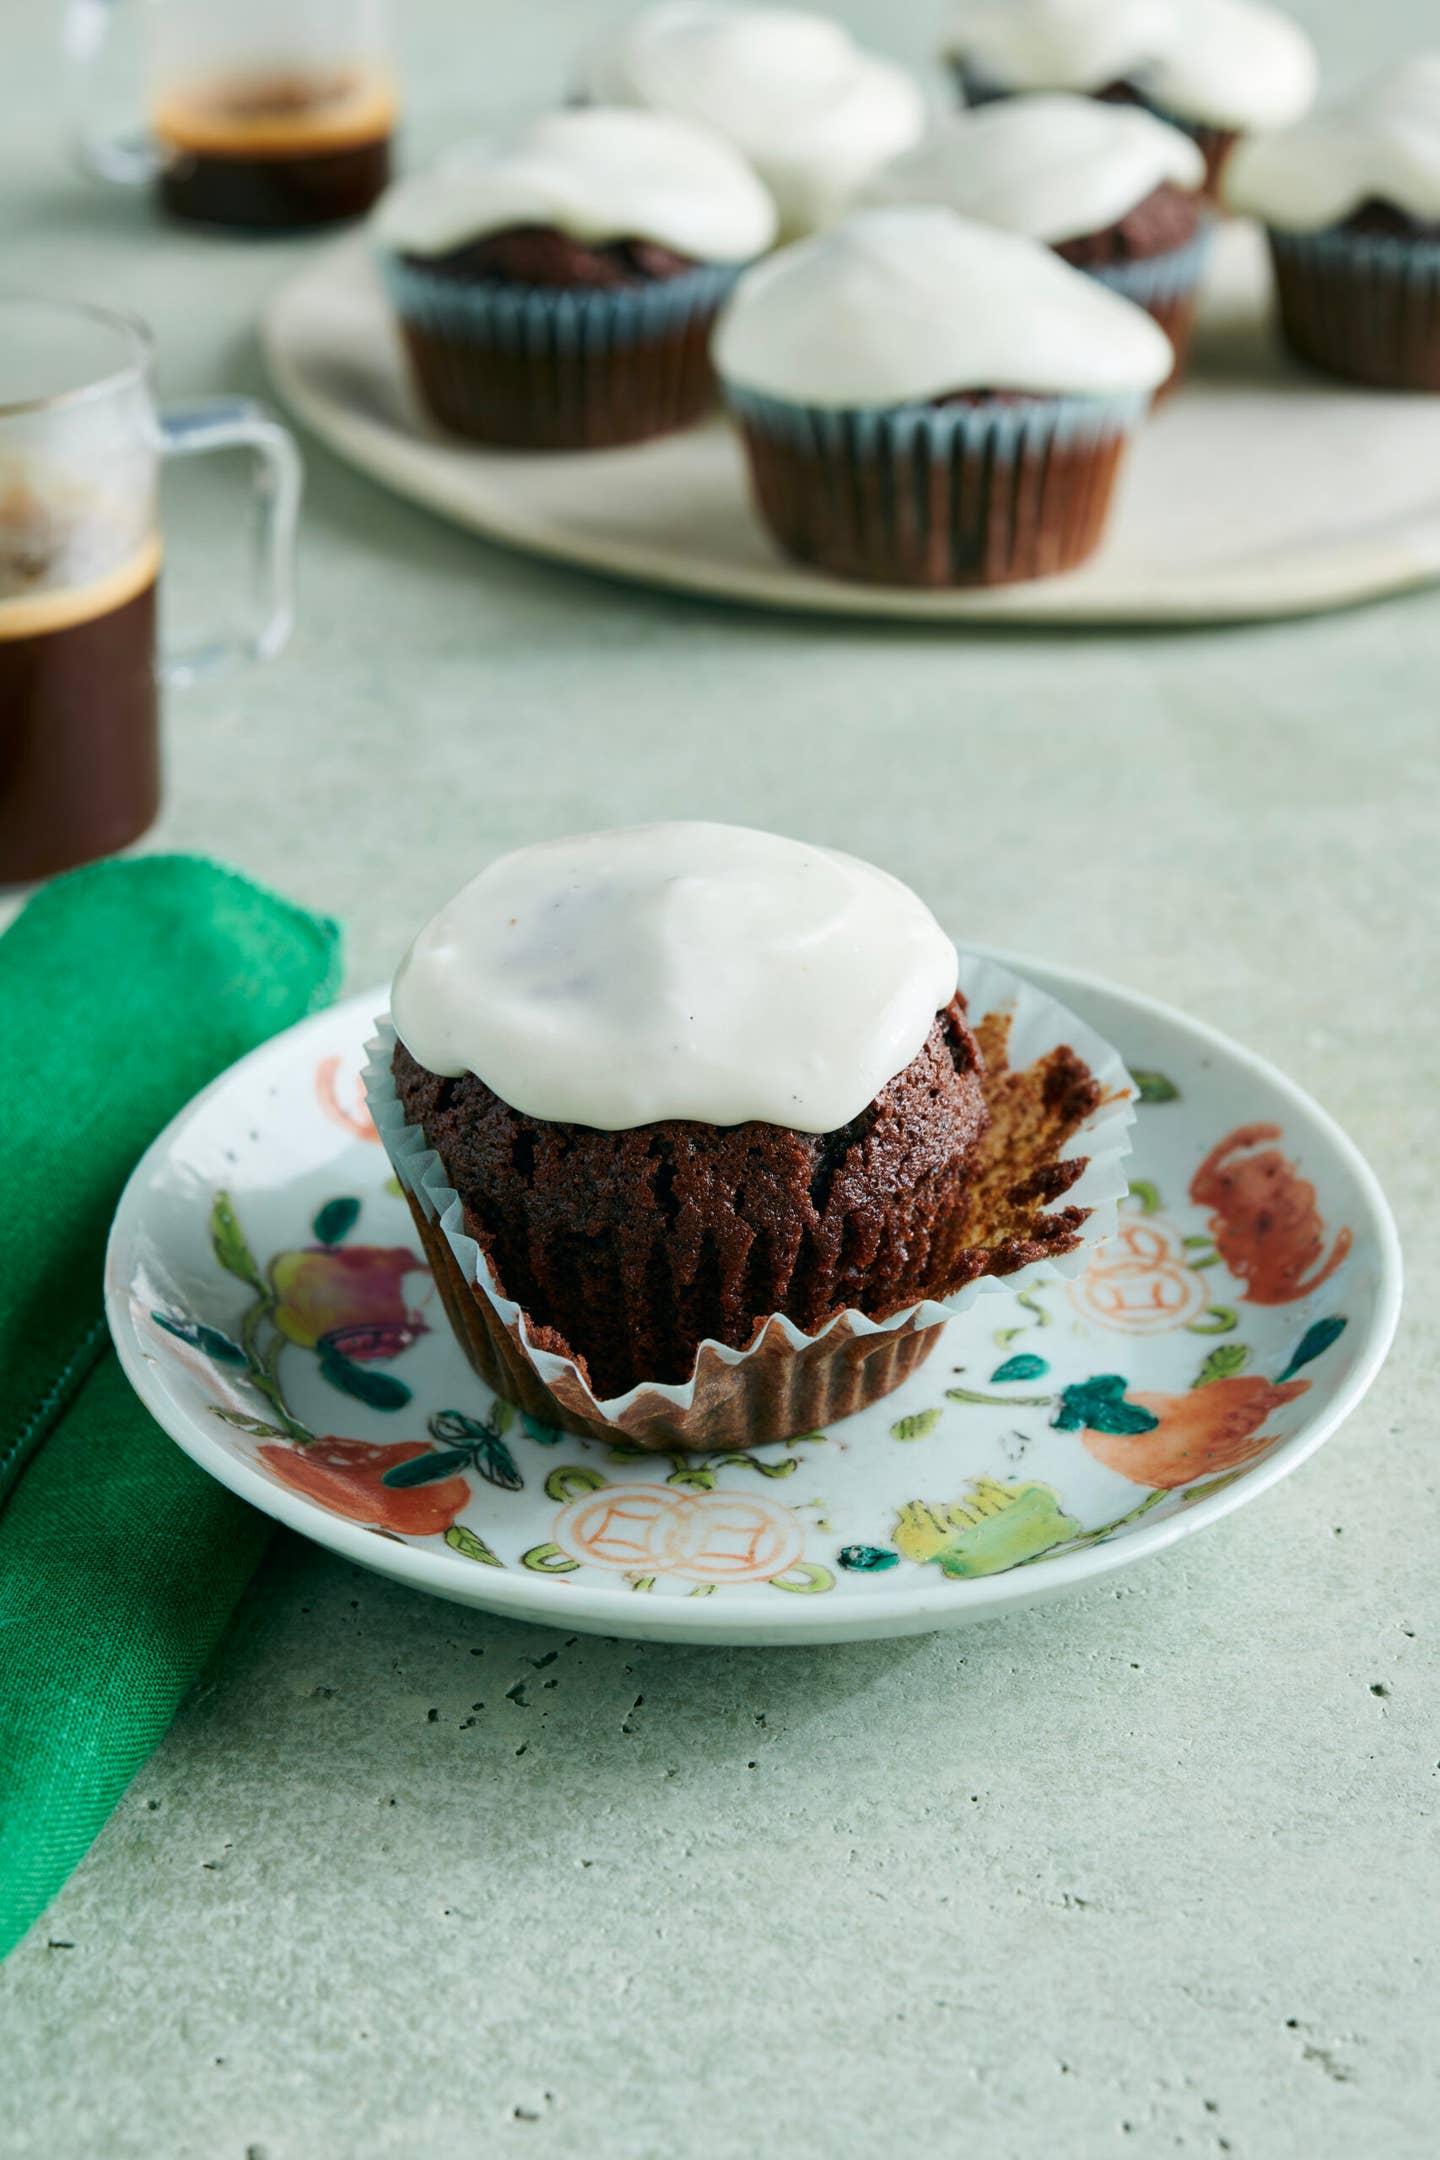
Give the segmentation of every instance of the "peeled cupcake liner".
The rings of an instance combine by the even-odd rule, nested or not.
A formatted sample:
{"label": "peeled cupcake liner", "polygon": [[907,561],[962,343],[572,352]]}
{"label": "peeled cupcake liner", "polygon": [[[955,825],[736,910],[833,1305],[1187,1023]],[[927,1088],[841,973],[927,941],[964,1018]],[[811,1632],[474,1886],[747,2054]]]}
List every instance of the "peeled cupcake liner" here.
{"label": "peeled cupcake liner", "polygon": [[475,440],[520,448],[597,448],[640,440],[688,425],[702,414],[715,392],[708,351],[710,328],[743,265],[702,265],[671,278],[610,288],[568,289],[441,277],[383,250],[377,258],[383,286],[402,326],[421,400],[439,424]]}
{"label": "peeled cupcake liner", "polygon": [[1081,562],[1100,542],[1118,467],[1151,402],[1149,392],[1104,396],[1061,396],[1028,402],[845,408],[814,407],[781,400],[722,381],[722,392],[744,435],[758,507],[779,545],[791,556],[834,574],[868,582],[929,587],[994,584],[1055,574]]}
{"label": "peeled cupcake liner", "polygon": [[1214,220],[1206,215],[1193,238],[1180,246],[1151,257],[1124,263],[1086,266],[1084,273],[1144,309],[1166,331],[1176,355],[1172,373],[1156,397],[1163,397],[1182,377],[1186,368],[1198,294],[1214,248]]}
{"label": "peeled cupcake liner", "polygon": [[1059,1204],[1090,1211],[1072,1251],[1034,1261],[1006,1275],[980,1277],[943,1300],[924,1300],[880,1321],[849,1307],[811,1336],[780,1312],[769,1315],[747,1347],[737,1349],[709,1338],[700,1345],[691,1375],[683,1382],[641,1381],[620,1396],[597,1399],[574,1360],[536,1345],[531,1316],[500,1291],[480,1245],[464,1229],[462,1202],[420,1127],[407,1121],[390,1069],[397,1037],[387,1015],[380,1020],[363,1075],[369,1111],[404,1191],[449,1317],[470,1361],[491,1388],[541,1424],[650,1450],[729,1451],[751,1448],[835,1423],[901,1384],[936,1346],[941,1325],[990,1292],[1076,1278],[1117,1228],[1117,1205],[1129,1190],[1124,1164],[1131,1147],[1135,1089],[1116,1049],[1056,1000],[990,958],[961,952],[960,984],[973,1026],[990,1014],[1008,1019],[1007,1068],[1022,1070],[1063,1044],[1085,1062],[1101,1089],[1098,1105],[1059,1151],[1058,1161],[1086,1156],[1086,1167]]}
{"label": "peeled cupcake liner", "polygon": [[1291,349],[1303,360],[1342,377],[1381,388],[1440,392],[1440,240],[1330,229],[1311,234],[1267,228],[1283,333]]}

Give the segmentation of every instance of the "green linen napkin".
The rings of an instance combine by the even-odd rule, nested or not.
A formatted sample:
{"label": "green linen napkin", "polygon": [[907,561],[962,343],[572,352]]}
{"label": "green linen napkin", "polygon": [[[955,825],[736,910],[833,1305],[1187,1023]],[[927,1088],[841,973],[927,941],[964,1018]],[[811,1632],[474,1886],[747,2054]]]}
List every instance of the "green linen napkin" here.
{"label": "green linen napkin", "polygon": [[63,1882],[169,1724],[181,1696],[200,1671],[260,1555],[265,1522],[192,1464],[152,1421],[123,1379],[101,1315],[105,1234],[125,1180],[149,1141],[198,1089],[253,1046],[331,1001],[340,975],[340,931],[233,872],[196,857],[156,856],[93,866],[56,881],[36,895],[0,941],[0,1763],[0,1957],[6,1953]]}

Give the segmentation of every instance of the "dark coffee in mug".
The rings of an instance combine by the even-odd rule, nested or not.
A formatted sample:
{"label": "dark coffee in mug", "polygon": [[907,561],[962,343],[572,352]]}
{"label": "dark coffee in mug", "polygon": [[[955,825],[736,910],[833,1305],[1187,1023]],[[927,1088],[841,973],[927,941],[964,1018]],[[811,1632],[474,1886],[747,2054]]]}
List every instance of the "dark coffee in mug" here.
{"label": "dark coffee in mug", "polygon": [[114,567],[83,583],[58,583],[51,536],[38,516],[32,533],[10,521],[0,536],[0,884],[29,882],[120,849],[146,831],[159,807],[156,659],[156,593],[160,562],[159,542],[151,535]]}
{"label": "dark coffee in mug", "polygon": [[162,99],[151,120],[160,159],[158,186],[167,211],[185,220],[254,231],[297,230],[355,218],[369,210],[389,181],[395,114],[394,96],[385,78],[353,71],[311,75],[280,71],[176,90]]}

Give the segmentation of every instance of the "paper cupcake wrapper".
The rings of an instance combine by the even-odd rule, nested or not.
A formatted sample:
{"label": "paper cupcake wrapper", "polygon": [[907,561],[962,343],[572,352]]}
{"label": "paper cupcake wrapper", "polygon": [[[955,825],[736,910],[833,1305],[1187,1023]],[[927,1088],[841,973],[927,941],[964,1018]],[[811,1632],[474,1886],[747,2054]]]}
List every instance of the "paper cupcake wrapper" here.
{"label": "paper cupcake wrapper", "polygon": [[715,317],[741,266],[701,266],[677,276],[632,286],[586,290],[554,289],[441,277],[384,252],[378,258],[382,282],[402,326],[421,399],[441,425],[477,440],[523,448],[599,448],[670,431],[698,419],[714,394],[707,341]]}
{"label": "paper cupcake wrapper", "polygon": [[1214,248],[1214,222],[1207,216],[1193,238],[1183,245],[1147,259],[1118,264],[1086,266],[1086,274],[1144,309],[1164,329],[1175,351],[1175,363],[1169,378],[1156,397],[1162,397],[1182,379],[1187,365],[1199,290]]}
{"label": "paper cupcake wrapper", "polygon": [[597,1399],[574,1361],[534,1344],[530,1315],[500,1292],[481,1247],[464,1229],[462,1203],[420,1127],[407,1121],[390,1071],[396,1038],[388,1017],[380,1020],[363,1078],[370,1113],[409,1201],[449,1315],[468,1354],[490,1386],[540,1421],[652,1448],[741,1449],[832,1423],[898,1385],[933,1348],[938,1326],[989,1292],[1079,1275],[1097,1247],[1116,1232],[1118,1203],[1129,1188],[1124,1167],[1134,1115],[1134,1089],[1117,1051],[1063,1006],[995,961],[961,953],[960,984],[973,1023],[991,1013],[1008,1019],[1007,1065],[1018,1071],[1067,1044],[1101,1084],[1099,1104],[1059,1152],[1059,1160],[1089,1159],[1062,1206],[1090,1211],[1072,1251],[1029,1263],[1008,1275],[980,1277],[944,1300],[924,1300],[881,1321],[847,1308],[813,1336],[775,1312],[742,1350],[709,1339],[700,1346],[693,1373],[685,1382],[643,1381],[617,1397]]}
{"label": "paper cupcake wrapper", "polygon": [[1305,361],[1346,378],[1384,388],[1440,391],[1440,241],[1335,230],[1304,234],[1269,229],[1268,236],[1274,267],[1282,328],[1290,348]]}
{"label": "paper cupcake wrapper", "polygon": [[799,405],[724,383],[725,400],[743,428],[759,510],[781,547],[795,558],[838,575],[887,584],[936,587],[999,583],[1054,574],[1081,562],[1100,542],[1119,463],[1150,402],[1148,392],[1109,397],[1062,397],[1024,402],[837,409]]}

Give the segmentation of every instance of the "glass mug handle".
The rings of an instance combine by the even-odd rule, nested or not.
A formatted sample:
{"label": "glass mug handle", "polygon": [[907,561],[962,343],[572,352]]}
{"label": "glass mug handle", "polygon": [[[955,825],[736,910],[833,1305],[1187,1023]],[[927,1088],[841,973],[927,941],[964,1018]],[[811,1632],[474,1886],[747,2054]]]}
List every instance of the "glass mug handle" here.
{"label": "glass mug handle", "polygon": [[254,401],[243,398],[220,398],[169,408],[159,415],[159,451],[164,458],[192,456],[223,449],[246,448],[254,453],[256,500],[259,514],[254,547],[253,621],[236,635],[165,653],[159,664],[160,679],[168,684],[187,685],[242,661],[273,659],[284,647],[294,621],[294,552],[302,476],[299,454],[290,433]]}
{"label": "glass mug handle", "polygon": [[156,147],[143,129],[127,137],[105,134],[91,120],[99,69],[115,16],[124,0],[67,0],[62,33],[69,102],[69,126],[73,150],[83,170],[95,178],[123,187],[140,187],[154,180],[161,166]]}

